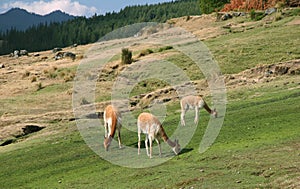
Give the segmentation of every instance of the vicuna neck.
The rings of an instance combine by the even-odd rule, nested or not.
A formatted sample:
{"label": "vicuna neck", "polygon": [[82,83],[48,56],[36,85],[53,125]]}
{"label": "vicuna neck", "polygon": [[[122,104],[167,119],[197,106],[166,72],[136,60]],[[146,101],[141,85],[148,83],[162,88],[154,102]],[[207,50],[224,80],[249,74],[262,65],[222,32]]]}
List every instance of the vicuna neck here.
{"label": "vicuna neck", "polygon": [[160,131],[161,137],[166,143],[169,139],[162,126],[161,124],[160,126]]}
{"label": "vicuna neck", "polygon": [[174,148],[176,145],[177,144],[169,139],[165,142],[171,147]]}
{"label": "vicuna neck", "polygon": [[209,113],[212,114],[213,112],[205,102],[204,106],[205,110]]}
{"label": "vicuna neck", "polygon": [[113,138],[115,134],[116,130],[117,120],[117,115],[114,114],[114,117],[112,117],[112,123],[110,136]]}
{"label": "vicuna neck", "polygon": [[162,126],[160,126],[161,131],[160,131],[162,139],[171,147],[174,148],[176,145],[176,143],[170,140],[164,130]]}
{"label": "vicuna neck", "polygon": [[105,142],[108,143],[112,141],[113,137],[110,135],[109,134],[108,138],[105,139]]}

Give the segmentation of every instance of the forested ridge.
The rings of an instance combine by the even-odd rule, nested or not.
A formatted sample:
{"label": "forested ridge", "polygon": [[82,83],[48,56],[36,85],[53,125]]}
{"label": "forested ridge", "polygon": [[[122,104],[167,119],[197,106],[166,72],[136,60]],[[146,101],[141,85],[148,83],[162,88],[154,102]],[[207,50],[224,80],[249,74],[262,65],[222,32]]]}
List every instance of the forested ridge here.
{"label": "forested ridge", "polygon": [[200,11],[199,0],[180,0],[176,1],[151,5],[147,5],[128,6],[118,12],[107,13],[104,15],[95,15],[89,18],[83,17],[78,17],[72,20],[62,23],[51,23],[41,24],[31,27],[25,31],[19,31],[15,29],[12,29],[6,32],[0,34],[0,54],[7,54],[16,49],[25,49],[30,52],[48,50],[57,47],[65,47],[74,44],[86,44],[95,42],[104,35],[118,28],[135,23],[148,22],[164,22],[168,19],[176,17],[191,15],[199,15]]}
{"label": "forested ridge", "polygon": [[118,12],[111,12],[104,15],[95,15],[89,18],[83,17],[76,17],[75,19],[61,23],[46,23],[33,26],[24,31],[20,31],[13,28],[0,34],[0,55],[11,53],[15,50],[25,49],[30,52],[48,50],[57,47],[65,47],[74,44],[78,44],[82,45],[95,42],[108,33],[118,28],[136,23],[151,22],[165,22],[171,18],[194,15],[207,14],[216,11],[244,11],[248,12],[251,10],[263,10],[267,8],[281,6],[287,6],[291,7],[300,6],[300,0],[234,0],[175,0],[175,1],[157,4],[145,5],[128,6]]}

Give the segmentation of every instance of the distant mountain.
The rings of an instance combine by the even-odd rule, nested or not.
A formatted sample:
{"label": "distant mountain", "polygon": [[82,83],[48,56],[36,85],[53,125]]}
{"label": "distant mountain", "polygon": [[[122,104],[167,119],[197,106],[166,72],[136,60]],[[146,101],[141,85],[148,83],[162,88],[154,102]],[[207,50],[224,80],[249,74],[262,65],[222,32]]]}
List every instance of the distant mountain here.
{"label": "distant mountain", "polygon": [[[78,44],[82,45],[96,42],[106,36],[105,40],[124,37],[136,34],[138,27],[133,30],[129,30],[125,29],[123,33],[113,32],[113,31],[119,28],[137,23],[152,22],[164,23],[171,18],[181,17],[185,16],[187,18],[193,15],[199,15],[200,11],[199,0],[177,0],[169,2],[156,4],[128,6],[118,12],[108,13],[104,15],[96,15],[88,18],[84,17],[77,17],[70,21],[57,24],[40,25],[32,29],[29,29],[25,31],[18,31],[12,30],[8,32],[0,33],[0,55],[8,54],[17,49],[25,49],[29,52],[34,52],[52,49],[56,47],[66,47],[74,44]],[[18,15],[17,19],[21,19],[23,17]],[[106,35],[111,32],[112,33],[107,36]]]}
{"label": "distant mountain", "polygon": [[11,29],[12,28],[14,28],[18,30],[25,30],[31,26],[40,24],[41,23],[62,22],[70,20],[75,18],[75,17],[58,10],[44,16],[33,13],[30,13],[23,9],[18,8],[14,8],[1,15],[0,13],[0,32],[4,32]]}

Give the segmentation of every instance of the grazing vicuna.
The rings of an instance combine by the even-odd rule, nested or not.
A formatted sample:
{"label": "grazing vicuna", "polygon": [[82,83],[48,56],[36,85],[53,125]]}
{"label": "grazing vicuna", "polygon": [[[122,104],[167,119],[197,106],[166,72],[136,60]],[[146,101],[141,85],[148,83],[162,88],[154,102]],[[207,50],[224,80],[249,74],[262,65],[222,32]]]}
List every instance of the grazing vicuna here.
{"label": "grazing vicuna", "polygon": [[[160,139],[162,138],[172,149],[176,155],[180,152],[180,146],[177,139],[176,141],[176,138],[174,142],[169,139],[162,126],[162,125],[158,119],[153,115],[149,113],[141,113],[138,118],[137,124],[138,130],[138,154],[140,154],[141,133],[142,133],[146,134],[145,143],[147,154],[151,159],[152,157],[152,141],[155,139],[158,145],[159,149],[159,154],[161,157],[161,152]],[[148,145],[148,141],[149,139],[150,147],[150,152],[149,154]]]}
{"label": "grazing vicuna", "polygon": [[116,131],[118,132],[118,139],[120,149],[122,147],[121,142],[121,138],[120,134],[121,126],[120,121],[121,123],[121,116],[119,112],[116,108],[111,105],[108,105],[105,109],[103,116],[104,120],[105,133],[104,140],[104,147],[107,152],[108,150],[108,149],[114,136]]}
{"label": "grazing vicuna", "polygon": [[188,109],[194,108],[195,110],[195,116],[194,123],[197,124],[198,124],[199,114],[199,109],[203,107],[204,107],[205,110],[216,118],[217,117],[217,113],[216,109],[212,110],[209,107],[202,97],[198,96],[194,96],[190,95],[190,96],[183,97],[180,102],[181,108],[181,125],[184,126],[185,126],[185,119],[184,121],[185,113],[186,113]]}

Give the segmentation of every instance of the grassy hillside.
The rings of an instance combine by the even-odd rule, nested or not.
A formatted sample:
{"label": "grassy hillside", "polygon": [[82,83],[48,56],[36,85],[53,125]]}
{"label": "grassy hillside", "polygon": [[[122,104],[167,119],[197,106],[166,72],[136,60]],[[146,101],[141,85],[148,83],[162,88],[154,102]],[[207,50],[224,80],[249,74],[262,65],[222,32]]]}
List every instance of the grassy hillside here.
{"label": "grassy hillside", "polygon": [[[31,57],[22,57],[18,59],[11,59],[7,57],[0,57],[2,62],[10,62],[9,68],[1,69],[0,123],[1,137],[13,137],[15,143],[0,147],[0,188],[300,188],[300,168],[300,128],[299,124],[300,94],[300,73],[273,76],[253,82],[232,84],[227,83],[227,110],[222,130],[214,143],[205,153],[199,153],[199,146],[210,117],[205,111],[201,110],[199,123],[191,140],[176,157],[158,166],[140,169],[127,168],[115,165],[101,158],[88,147],[78,130],[72,114],[72,105],[71,94],[73,82],[64,77],[74,74],[74,68],[80,61],[63,60],[55,61],[49,58],[45,61]],[[237,73],[261,64],[271,64],[300,58],[299,47],[300,43],[299,28],[299,17],[289,17],[270,23],[267,28],[260,22],[251,22],[247,19],[213,23],[206,26],[215,29],[215,36],[205,39],[205,43],[211,51],[225,74]],[[171,135],[180,120],[179,103],[177,99],[167,104],[167,117],[163,124],[167,133]],[[97,102],[108,99],[113,81],[112,76],[118,72],[108,67],[102,81],[97,82]],[[136,149],[137,160],[154,161],[158,159],[158,150],[154,148],[153,160],[148,160],[143,147],[141,157],[137,158],[137,134],[125,129],[125,124],[121,134],[125,145]],[[154,57],[164,58],[183,68],[183,62],[190,66],[190,61],[173,49],[154,53],[141,58]],[[15,137],[16,133],[11,130],[21,128],[23,124],[35,123],[47,127],[39,132],[20,137]],[[153,87],[150,83],[135,87],[135,94],[166,86],[163,82]],[[139,47],[135,45],[132,49],[135,55],[145,49],[158,47]],[[173,155],[171,149],[163,146],[163,158]],[[191,26],[191,22],[198,23],[195,19],[184,21],[187,28]],[[81,53],[89,47],[77,47],[76,53]],[[229,22],[233,22],[236,27],[224,28]],[[99,148],[102,148],[103,137],[99,136]],[[42,56],[52,56],[51,52],[41,52]],[[194,111],[189,111],[187,117],[193,118]],[[113,146],[110,151],[123,151]],[[194,68],[187,68],[192,77]],[[194,129],[195,126],[187,126],[184,130]],[[32,82],[32,76],[37,76],[37,82]],[[201,80],[202,76],[194,76],[193,79]],[[36,88],[39,82],[43,84],[41,89]],[[210,98],[208,94],[205,99],[211,104]],[[115,67],[114,60],[111,66]],[[200,83],[205,81],[194,81]],[[137,114],[140,110],[133,113]]]}
{"label": "grassy hillside", "polygon": [[300,58],[300,51],[297,47],[299,44],[299,33],[298,35],[299,25],[289,25],[288,23],[295,19],[294,18],[287,18],[273,23],[267,24],[260,23],[260,24],[255,23],[249,26],[246,25],[229,29],[230,34],[222,37],[222,38],[209,39],[206,43],[216,57],[224,73],[237,73],[249,68],[251,68],[259,64],[271,64],[289,60],[298,59]]}
{"label": "grassy hillside", "polygon": [[[300,104],[299,83],[295,83],[295,79],[286,78],[276,82],[277,88],[273,88],[269,83],[255,87],[245,87],[228,93],[235,96],[235,100],[230,100],[223,128],[217,140],[211,148],[202,155],[198,151],[200,140],[208,120],[207,112],[202,112],[201,121],[193,138],[180,155],[165,163],[155,167],[143,169],[133,169],[116,166],[100,158],[88,148],[77,131],[74,123],[59,124],[65,131],[45,138],[37,137],[32,140],[1,148],[0,162],[2,162],[0,175],[2,188],[50,188],[141,188],[179,188],[183,187],[206,188],[271,188],[278,187],[282,188],[299,186],[299,166],[300,129],[298,120]],[[169,105],[171,112],[165,123],[166,131],[170,133],[170,127],[179,121],[178,103]],[[135,139],[127,140],[128,135],[123,131],[124,143],[129,146]],[[164,148],[163,153],[170,153],[170,149]],[[158,152],[154,150],[154,158],[158,158]],[[120,150],[115,147],[110,150]],[[287,80],[290,84],[284,85]],[[241,101],[236,99],[247,99]]]}

